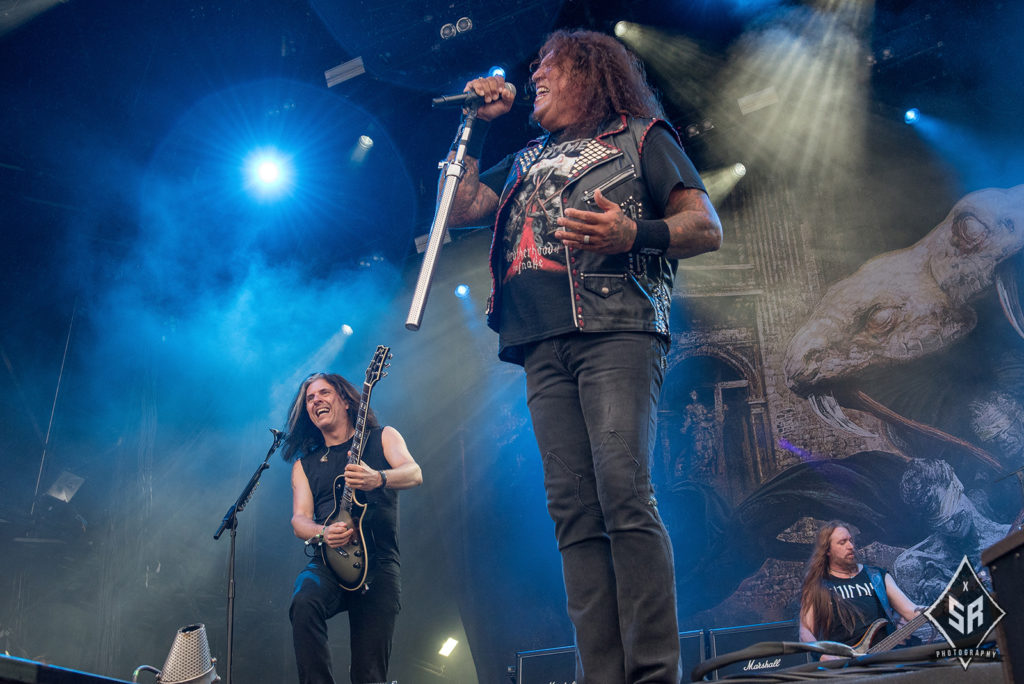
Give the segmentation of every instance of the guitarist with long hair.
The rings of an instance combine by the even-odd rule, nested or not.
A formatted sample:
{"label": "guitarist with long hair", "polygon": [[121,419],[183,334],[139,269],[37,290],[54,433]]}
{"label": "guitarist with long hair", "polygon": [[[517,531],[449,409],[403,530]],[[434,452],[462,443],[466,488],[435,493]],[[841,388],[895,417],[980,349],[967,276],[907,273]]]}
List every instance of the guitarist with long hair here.
{"label": "guitarist with long hair", "polygon": [[[800,618],[800,639],[806,642],[823,640],[840,642],[859,647],[866,651],[882,620],[889,622],[886,627],[890,632],[894,621],[901,617],[909,622],[914,620],[922,609],[915,605],[896,584],[892,576],[880,568],[865,566],[857,562],[855,545],[849,526],[839,521],[831,521],[820,527],[816,536],[815,546],[807,567],[801,595]],[[837,657],[826,655],[822,659]]]}
{"label": "guitarist with long hair", "polygon": [[[313,557],[297,577],[289,614],[300,684],[331,684],[335,682],[327,639],[327,619],[347,610],[350,624],[351,683],[386,682],[393,633],[400,606],[397,490],[415,487],[422,483],[422,473],[399,432],[390,426],[381,427],[368,405],[370,370],[362,394],[341,375],[317,372],[304,380],[291,406],[283,452],[285,461],[295,461],[292,468],[293,513],[291,522],[295,535],[307,543],[307,554]],[[358,574],[358,582],[345,585],[327,561],[331,554],[339,554],[368,569]],[[351,493],[352,515],[339,516],[340,492]],[[349,452],[362,445],[361,458],[355,463]]]}

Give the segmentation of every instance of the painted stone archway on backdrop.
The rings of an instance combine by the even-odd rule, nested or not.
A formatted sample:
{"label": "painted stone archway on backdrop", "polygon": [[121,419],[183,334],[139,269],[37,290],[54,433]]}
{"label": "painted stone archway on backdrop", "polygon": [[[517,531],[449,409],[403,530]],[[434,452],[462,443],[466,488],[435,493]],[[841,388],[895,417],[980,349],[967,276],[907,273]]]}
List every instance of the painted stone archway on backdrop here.
{"label": "painted stone archway on backdrop", "polygon": [[712,487],[733,506],[741,500],[773,469],[763,381],[749,357],[741,356],[728,348],[681,342],[676,345],[668,366],[659,414],[659,434],[656,452],[666,484],[671,488],[688,480]]}

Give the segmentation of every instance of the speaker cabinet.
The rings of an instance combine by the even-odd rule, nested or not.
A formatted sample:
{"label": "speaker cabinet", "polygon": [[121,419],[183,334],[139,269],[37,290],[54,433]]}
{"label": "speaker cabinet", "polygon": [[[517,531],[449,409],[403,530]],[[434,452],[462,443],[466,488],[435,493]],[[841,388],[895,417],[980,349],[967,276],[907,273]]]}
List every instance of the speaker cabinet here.
{"label": "speaker cabinet", "polygon": [[[710,657],[716,657],[738,651],[760,642],[799,641],[797,620],[790,620],[761,624],[708,630],[709,635]],[[717,669],[712,675],[716,680],[727,675],[738,674],[754,675],[810,662],[810,653],[798,653],[786,655],[757,658],[737,662]]]}
{"label": "speaker cabinet", "polygon": [[29,682],[39,684],[130,684],[125,680],[114,679],[106,677],[44,664],[29,660],[0,655],[0,684],[24,684]]}
{"label": "speaker cabinet", "polygon": [[571,646],[520,652],[516,653],[515,684],[573,684],[575,680],[575,648]]}
{"label": "speaker cabinet", "polygon": [[991,577],[994,598],[1005,613],[997,628],[997,638],[1003,661],[1004,680],[1010,684],[1024,684],[1024,531],[1017,530],[982,552],[981,558]]}
{"label": "speaker cabinet", "polygon": [[680,633],[680,644],[681,662],[683,677],[683,681],[688,680],[690,672],[707,657],[707,653],[706,638],[704,630],[693,630]]}
{"label": "speaker cabinet", "polygon": [[[516,653],[515,684],[573,684],[575,680],[575,647],[563,647],[521,652]],[[690,671],[705,658],[705,636],[702,629],[679,633],[682,671],[687,678]]]}

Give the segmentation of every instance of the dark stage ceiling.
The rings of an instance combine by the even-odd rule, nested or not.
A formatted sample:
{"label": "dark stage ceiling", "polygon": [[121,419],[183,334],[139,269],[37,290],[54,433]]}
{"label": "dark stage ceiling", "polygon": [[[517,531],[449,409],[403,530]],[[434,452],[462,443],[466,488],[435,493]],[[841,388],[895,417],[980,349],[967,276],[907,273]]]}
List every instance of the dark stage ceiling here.
{"label": "dark stage ceiling", "polygon": [[[527,65],[541,39],[552,28],[581,26],[610,32],[617,21],[631,21],[696,43],[708,60],[724,60],[739,37],[803,3],[762,0],[615,1],[509,0],[502,1],[254,0],[247,2],[44,2],[0,1],[0,53],[3,57],[4,124],[0,133],[0,189],[5,223],[21,225],[8,256],[19,269],[53,254],[46,241],[61,238],[58,224],[71,222],[97,242],[116,242],[134,237],[138,178],[160,163],[171,173],[203,172],[206,129],[224,154],[242,154],[243,145],[300,123],[321,151],[341,154],[339,138],[358,125],[393,144],[395,169],[372,169],[385,175],[405,173],[411,185],[416,233],[430,225],[437,161],[444,152],[458,122],[455,112],[430,110],[431,96],[460,91],[466,79],[499,64],[520,87],[527,80]],[[997,126],[1004,110],[1020,111],[1015,86],[990,72],[993,63],[1019,64],[1011,35],[1003,39],[991,29],[1012,24],[1014,8],[1001,2],[881,0],[877,2],[808,2],[809,6],[863,5],[876,15],[864,38],[870,43],[875,104],[896,110],[914,104],[915,95],[932,100],[952,95],[975,116],[991,116]],[[705,120],[714,91],[714,68],[700,70],[705,88],[689,101],[665,97],[667,113],[679,128]],[[525,125],[526,103],[504,124],[489,152],[506,152],[532,131]],[[359,57],[367,72],[327,89],[325,71]],[[670,92],[673,79],[694,78],[681,63],[679,73],[651,73],[662,92]],[[468,17],[473,27],[444,40],[442,30]],[[695,143],[690,151],[699,161],[715,162],[713,149]],[[231,123],[214,120],[232,106],[237,108]],[[364,113],[355,125],[344,118],[351,108]],[[400,255],[411,245],[401,232],[402,246],[385,250]],[[213,112],[195,112],[204,102]],[[28,232],[28,225],[50,226]]]}

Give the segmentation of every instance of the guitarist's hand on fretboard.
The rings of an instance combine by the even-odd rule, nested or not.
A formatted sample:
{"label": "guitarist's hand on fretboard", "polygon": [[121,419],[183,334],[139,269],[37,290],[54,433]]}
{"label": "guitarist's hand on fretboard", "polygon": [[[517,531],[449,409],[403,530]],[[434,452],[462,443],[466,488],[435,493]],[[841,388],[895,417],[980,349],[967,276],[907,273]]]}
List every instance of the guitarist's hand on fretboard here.
{"label": "guitarist's hand on fretboard", "polygon": [[376,489],[382,485],[381,474],[362,461],[357,464],[349,463],[345,468],[344,474],[346,483],[351,488],[363,491],[368,491]]}
{"label": "guitarist's hand on fretboard", "polygon": [[348,543],[351,539],[354,533],[354,529],[350,528],[345,522],[336,522],[324,528],[324,539],[326,544],[332,548],[338,548]]}

